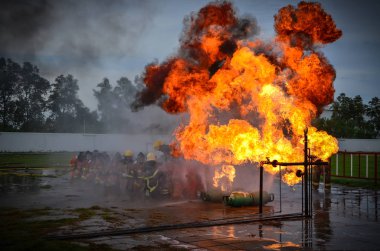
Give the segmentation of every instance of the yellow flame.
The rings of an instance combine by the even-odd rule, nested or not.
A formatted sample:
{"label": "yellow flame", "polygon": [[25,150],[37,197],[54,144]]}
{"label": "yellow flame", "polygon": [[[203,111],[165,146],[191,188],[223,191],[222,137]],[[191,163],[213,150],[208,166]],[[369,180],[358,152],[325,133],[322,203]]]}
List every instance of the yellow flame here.
{"label": "yellow flame", "polygon": [[235,170],[234,166],[230,165],[222,165],[220,168],[216,168],[214,173],[213,182],[213,186],[217,188],[219,187],[222,191],[226,191],[230,189],[234,180],[235,176]]}

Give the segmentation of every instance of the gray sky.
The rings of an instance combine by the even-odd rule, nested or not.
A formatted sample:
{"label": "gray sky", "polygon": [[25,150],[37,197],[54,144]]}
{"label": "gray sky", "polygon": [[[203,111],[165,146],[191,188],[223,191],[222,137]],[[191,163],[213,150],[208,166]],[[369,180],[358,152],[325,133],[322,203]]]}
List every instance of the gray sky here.
{"label": "gray sky", "polygon": [[[0,57],[8,57],[20,63],[29,61],[38,66],[42,75],[51,81],[60,74],[71,74],[79,80],[80,96],[84,103],[92,109],[96,108],[96,102],[92,91],[104,76],[110,78],[112,85],[123,75],[132,80],[143,71],[145,65],[156,59],[160,61],[175,53],[179,45],[178,40],[181,34],[184,17],[204,6],[209,1],[182,1],[168,0],[160,1],[152,0],[140,1],[96,0],[92,1],[86,0],[79,1],[75,0],[60,1],[48,0],[1,0],[0,5]],[[322,50],[336,70],[337,76],[335,83],[336,96],[343,92],[349,96],[360,95],[366,102],[375,96],[380,97],[380,89],[378,85],[377,74],[380,70],[380,33],[378,29],[380,25],[380,1],[357,1],[319,1],[327,12],[331,14],[337,25],[343,32],[343,37],[334,43],[326,45]],[[297,5],[298,1],[285,1],[273,0],[269,1],[235,0],[234,2],[239,14],[249,14],[256,17],[260,31],[258,38],[269,39],[274,36],[273,25],[273,17],[280,8],[288,4]]]}

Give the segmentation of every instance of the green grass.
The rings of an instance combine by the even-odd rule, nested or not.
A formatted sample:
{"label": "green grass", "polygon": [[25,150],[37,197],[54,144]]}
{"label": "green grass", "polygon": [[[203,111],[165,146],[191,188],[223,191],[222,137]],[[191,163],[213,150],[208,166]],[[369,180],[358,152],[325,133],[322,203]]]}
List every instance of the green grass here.
{"label": "green grass", "polygon": [[359,187],[364,188],[377,190],[380,189],[380,182],[376,183],[375,184],[373,180],[361,179],[355,179],[345,178],[335,177],[331,177],[331,179],[332,183],[337,184],[353,187]]}
{"label": "green grass", "polygon": [[[351,176],[351,154],[347,154],[339,153],[338,158],[338,175],[337,175],[336,170],[336,161],[337,155],[333,155],[331,158],[331,169],[332,167],[331,174],[333,175],[342,176]],[[352,177],[359,177],[366,178],[366,155],[362,154],[359,156],[359,154],[352,154]],[[375,156],[372,154],[368,156],[368,178],[373,179],[375,176]],[[380,154],[377,157],[377,176],[380,180]],[[360,158],[360,166],[359,164],[359,160]]]}
{"label": "green grass", "polygon": [[[0,168],[6,168],[10,167],[15,168],[36,168],[34,169],[53,167],[68,167],[70,160],[75,153],[71,152],[51,152],[49,153],[0,153]],[[335,177],[332,181],[338,184],[366,187],[370,186],[377,187],[374,183],[375,172],[375,158],[373,154],[368,156],[368,176],[371,180],[359,180]],[[351,154],[345,154],[345,169],[343,170],[344,159],[342,153],[339,153],[338,164],[339,168],[338,176],[351,176]],[[359,177],[359,154],[352,154],[352,163],[353,177]],[[360,177],[365,178],[366,176],[366,155],[360,155]],[[38,177],[40,174],[31,174],[15,173],[7,171],[8,172],[0,172],[0,175],[14,175],[19,176],[26,175],[30,176],[30,175]],[[331,156],[331,167],[332,169],[331,174],[336,176],[336,155]],[[378,183],[380,183],[380,154],[377,158],[378,170]],[[102,217],[112,220],[110,216],[105,213]]]}
{"label": "green grass", "polygon": [[83,221],[91,218],[97,214],[96,209],[90,208],[77,208],[73,210],[73,211],[78,214],[78,218]]}
{"label": "green grass", "polygon": [[37,167],[54,167],[69,166],[70,158],[76,153],[68,152],[52,152],[50,153],[0,153],[0,167],[32,167],[30,168]]}

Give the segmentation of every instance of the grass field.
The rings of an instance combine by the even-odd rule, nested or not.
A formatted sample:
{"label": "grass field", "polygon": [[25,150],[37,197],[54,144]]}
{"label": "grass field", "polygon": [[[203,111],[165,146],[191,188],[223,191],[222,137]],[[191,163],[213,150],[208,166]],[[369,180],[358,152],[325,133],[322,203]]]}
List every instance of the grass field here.
{"label": "grass field", "polygon": [[352,187],[358,187],[370,189],[374,189],[376,190],[380,189],[380,182],[376,183],[374,183],[374,180],[362,179],[352,179],[348,178],[332,177],[331,180],[333,184],[337,184],[344,185]]}
{"label": "grass field", "polygon": [[[65,167],[69,166],[70,158],[77,153],[69,152],[51,152],[49,153],[0,153],[0,168],[19,167],[41,168],[52,167]],[[378,188],[378,185],[374,184],[375,170],[375,154],[365,155],[352,154],[352,178],[359,178],[359,172],[360,174],[360,178],[365,178],[363,179],[350,179],[338,177],[333,177],[332,182],[338,184],[362,187],[367,187]],[[333,155],[331,159],[331,173],[333,176],[351,176],[351,154],[344,154],[340,153],[336,155]],[[378,173],[377,177],[380,179],[380,156],[377,156]],[[368,180],[365,179],[367,175],[367,162],[368,164]],[[336,171],[338,166],[338,175]],[[337,156],[338,156],[338,165],[337,164]],[[360,169],[359,166],[359,158],[360,160]],[[376,183],[380,184],[380,180]]]}
{"label": "grass field", "polygon": [[3,167],[56,167],[69,166],[70,158],[76,153],[66,152],[52,152],[50,153],[0,153],[0,168]]}
{"label": "grass field", "polygon": [[[340,153],[337,155],[333,155],[331,159],[331,169],[332,167],[331,173],[332,175],[341,176],[350,176],[359,178],[359,177],[363,178],[367,177],[371,179],[375,178],[375,154],[367,154],[369,155],[364,154],[358,155],[360,154],[346,154]],[[377,157],[377,174],[378,180],[380,177],[380,154]],[[336,171],[338,166],[338,172]],[[352,170],[352,176],[351,173],[351,168]]]}

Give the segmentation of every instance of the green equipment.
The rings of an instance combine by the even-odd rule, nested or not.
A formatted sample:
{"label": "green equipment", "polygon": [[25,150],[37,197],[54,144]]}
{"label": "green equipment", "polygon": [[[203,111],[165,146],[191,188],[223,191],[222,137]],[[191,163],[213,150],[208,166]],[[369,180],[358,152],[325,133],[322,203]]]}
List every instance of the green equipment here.
{"label": "green equipment", "polygon": [[[249,192],[239,191],[234,191],[228,196],[223,196],[223,201],[225,205],[228,205],[234,207],[251,206],[255,206],[259,205],[259,192],[247,193]],[[275,194],[264,191],[263,194],[263,204],[265,204],[274,200],[274,195]]]}

